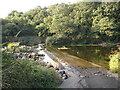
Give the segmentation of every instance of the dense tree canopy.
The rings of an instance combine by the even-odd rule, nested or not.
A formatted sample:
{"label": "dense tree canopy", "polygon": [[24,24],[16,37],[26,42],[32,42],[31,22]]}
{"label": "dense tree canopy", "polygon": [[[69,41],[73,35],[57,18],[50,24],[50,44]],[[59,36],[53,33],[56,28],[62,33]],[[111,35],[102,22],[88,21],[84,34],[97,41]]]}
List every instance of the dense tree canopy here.
{"label": "dense tree canopy", "polygon": [[81,43],[79,42],[86,43],[95,43],[110,42],[115,43],[119,42],[120,38],[120,2],[76,2],[78,3],[70,4],[63,4],[65,3],[60,4],[56,4],[46,8],[42,8],[39,6],[34,9],[29,10],[29,11],[24,13],[22,12],[12,11],[6,18],[2,19],[3,23],[3,39],[7,36],[18,36],[16,37],[25,36],[35,36],[37,35],[41,37],[47,38],[48,43],[55,44],[57,45],[60,44]]}

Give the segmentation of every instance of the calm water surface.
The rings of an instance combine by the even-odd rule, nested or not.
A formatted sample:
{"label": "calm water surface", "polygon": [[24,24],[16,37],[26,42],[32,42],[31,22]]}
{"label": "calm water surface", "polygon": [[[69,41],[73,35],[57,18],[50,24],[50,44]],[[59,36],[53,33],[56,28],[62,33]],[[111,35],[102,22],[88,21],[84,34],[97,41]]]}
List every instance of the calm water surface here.
{"label": "calm water surface", "polygon": [[94,46],[73,46],[69,47],[71,49],[63,50],[60,51],[67,52],[69,54],[76,56],[83,59],[97,64],[102,66],[103,67],[107,69],[109,69],[109,56],[111,51],[111,47],[102,47],[98,46],[100,47]]}

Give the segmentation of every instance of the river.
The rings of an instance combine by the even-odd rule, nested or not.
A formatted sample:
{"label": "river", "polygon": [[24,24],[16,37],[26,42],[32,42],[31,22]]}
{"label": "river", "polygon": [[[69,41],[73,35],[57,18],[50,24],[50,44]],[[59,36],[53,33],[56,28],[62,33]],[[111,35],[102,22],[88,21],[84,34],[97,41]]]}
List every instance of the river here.
{"label": "river", "polygon": [[[60,51],[68,54],[71,55],[78,57],[85,60],[86,61],[88,61],[94,63],[103,67],[104,68],[105,68],[109,70],[109,56],[111,51],[111,47],[107,47],[95,46],[70,46],[68,47],[69,49],[58,50]],[[54,48],[57,49],[57,48],[58,47]],[[81,61],[78,62],[81,63]]]}

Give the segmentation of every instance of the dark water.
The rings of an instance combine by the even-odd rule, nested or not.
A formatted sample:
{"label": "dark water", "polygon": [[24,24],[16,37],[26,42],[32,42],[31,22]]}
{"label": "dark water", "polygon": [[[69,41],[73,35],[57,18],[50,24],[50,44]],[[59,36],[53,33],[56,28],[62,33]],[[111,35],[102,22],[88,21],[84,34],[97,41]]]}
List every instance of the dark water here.
{"label": "dark water", "polygon": [[73,46],[68,48],[71,48],[66,50],[62,50],[60,51],[66,52],[72,55],[79,57],[83,59],[97,64],[102,66],[103,67],[107,69],[109,69],[109,56],[111,51],[111,47],[102,47],[98,46],[100,47],[90,46]]}

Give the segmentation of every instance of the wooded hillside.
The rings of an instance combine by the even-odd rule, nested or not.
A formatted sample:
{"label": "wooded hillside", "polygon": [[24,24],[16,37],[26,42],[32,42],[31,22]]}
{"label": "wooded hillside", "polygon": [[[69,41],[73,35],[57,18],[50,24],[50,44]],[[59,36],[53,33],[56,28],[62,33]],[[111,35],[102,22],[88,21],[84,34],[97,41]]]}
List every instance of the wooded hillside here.
{"label": "wooded hillside", "polygon": [[24,13],[23,12],[13,11],[10,13],[9,14],[6,18],[2,19],[3,29],[2,33],[3,37],[3,42],[5,42],[7,41],[6,36],[12,36],[16,37],[27,36],[38,36],[46,38],[48,39],[46,40],[48,44],[56,45],[63,44],[77,44],[81,42],[82,43],[103,43],[101,42],[115,43],[119,42],[120,38],[120,2],[76,2],[78,3],[70,4],[63,4],[65,3],[60,4],[56,4],[49,7],[42,8],[39,6]]}

